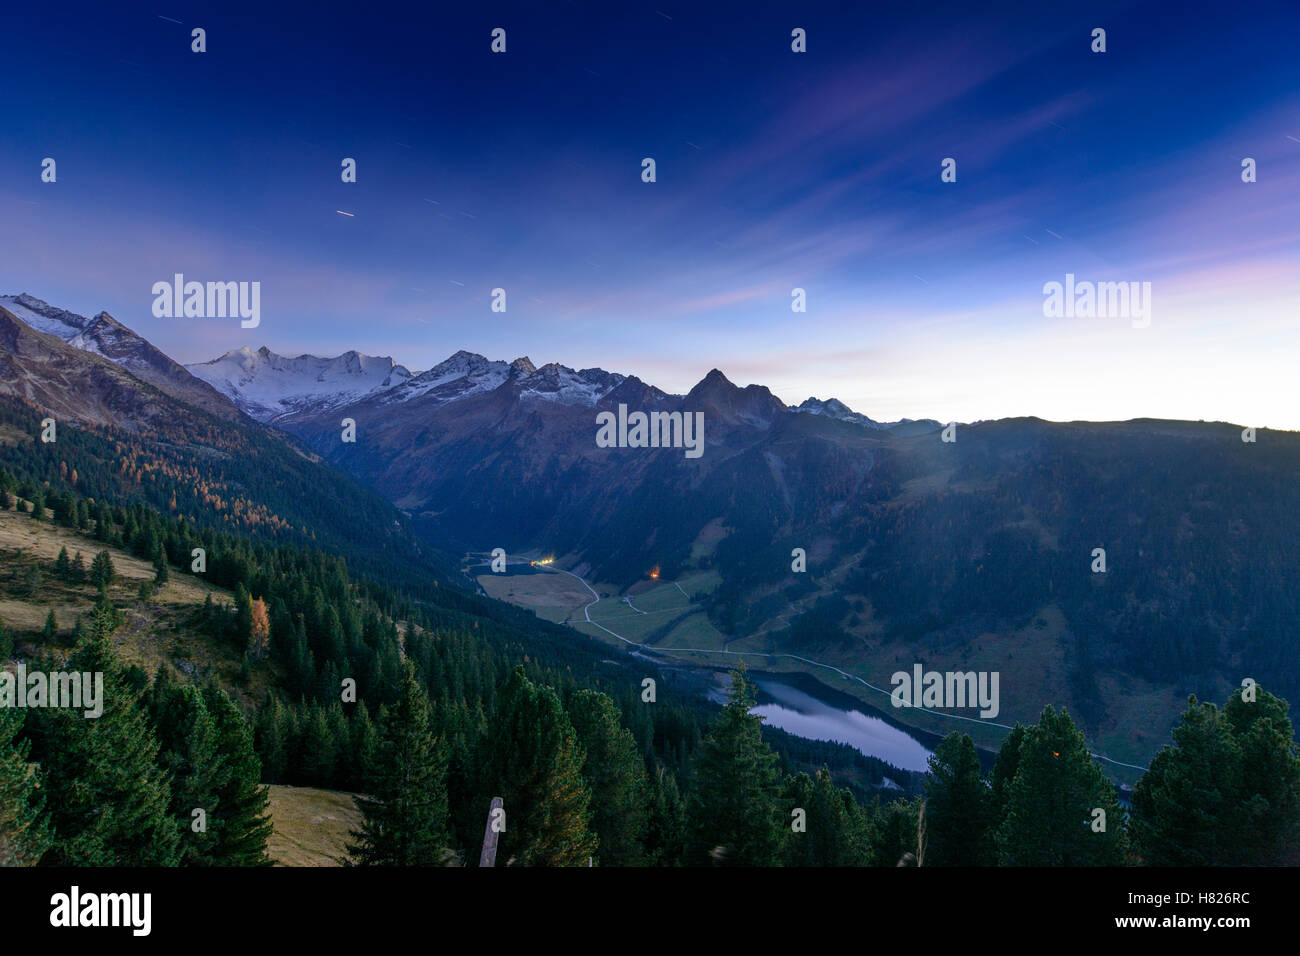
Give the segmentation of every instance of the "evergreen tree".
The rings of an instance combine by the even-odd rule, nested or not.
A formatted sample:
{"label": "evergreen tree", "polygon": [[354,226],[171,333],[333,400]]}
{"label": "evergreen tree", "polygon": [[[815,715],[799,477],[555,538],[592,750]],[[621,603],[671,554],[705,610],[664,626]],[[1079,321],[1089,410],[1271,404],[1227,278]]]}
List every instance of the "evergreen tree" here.
{"label": "evergreen tree", "polygon": [[684,856],[686,823],[685,806],[672,772],[667,767],[659,766],[650,777],[650,800],[647,815],[647,830],[645,842],[645,855],[648,862],[658,866],[680,866]]}
{"label": "evergreen tree", "polygon": [[169,570],[165,552],[159,544],[153,556],[153,566],[155,573],[155,584],[160,586],[166,583],[169,577]]}
{"label": "evergreen tree", "polygon": [[[786,866],[821,867],[861,866],[869,863],[870,853],[865,818],[851,793],[834,785],[829,769],[823,766],[813,778],[802,772],[789,781],[785,800],[791,811],[784,856]],[[802,829],[796,829],[796,810],[802,810]]]}
{"label": "evergreen tree", "polygon": [[581,690],[570,700],[568,711],[579,743],[585,754],[582,774],[592,794],[592,825],[599,843],[599,862],[603,865],[634,866],[643,864],[642,842],[646,828],[647,785],[644,764],[631,733],[621,725],[617,706],[607,695],[591,690]]}
{"label": "evergreen tree", "polygon": [[252,626],[252,610],[251,597],[243,584],[239,583],[236,587],[234,599],[234,603],[236,614],[235,622],[234,639],[236,649],[241,652],[249,648]]}
{"label": "evergreen tree", "polygon": [[297,766],[300,777],[312,786],[329,788],[333,781],[336,757],[336,744],[324,709],[314,700],[309,706],[300,726]]}
{"label": "evergreen tree", "polygon": [[27,760],[30,743],[19,736],[24,720],[24,711],[0,707],[0,866],[34,866],[50,845],[50,835],[44,812],[38,767]]}
{"label": "evergreen tree", "polygon": [[929,772],[925,779],[926,798],[925,813],[927,843],[925,866],[988,866],[996,863],[992,829],[995,818],[994,794],[981,778],[978,754],[971,738],[964,734],[952,733],[939,744],[929,759]]}
{"label": "evergreen tree", "polygon": [[1256,700],[1247,700],[1242,691],[1234,692],[1225,705],[1224,714],[1241,755],[1241,766],[1235,778],[1239,800],[1245,811],[1243,848],[1246,859],[1256,865],[1300,862],[1296,857],[1300,847],[1300,763],[1286,701],[1256,687]]}
{"label": "evergreen tree", "polygon": [[374,758],[378,745],[378,734],[363,699],[357,703],[350,722],[349,728],[352,776],[346,783],[347,789],[359,789],[362,785],[366,772]]}
{"label": "evergreen tree", "polygon": [[107,549],[98,552],[92,562],[90,570],[90,581],[97,587],[103,589],[111,586],[116,573],[112,559]]}
{"label": "evergreen tree", "polygon": [[268,813],[269,791],[260,783],[262,768],[254,748],[252,730],[234,702],[218,687],[210,684],[203,689],[203,697],[214,724],[218,752],[224,771],[215,787],[216,825],[217,838],[208,862],[215,866],[240,866],[271,865],[266,849],[273,827]]}
{"label": "evergreen tree", "polygon": [[[209,865],[217,839],[218,789],[223,782],[225,771],[219,751],[216,729],[202,696],[196,688],[157,681],[150,696],[150,708],[159,741],[159,764],[171,777],[170,812],[174,820],[180,845],[180,864],[185,865]],[[202,810],[203,828],[195,831],[195,810]]]}
{"label": "evergreen tree", "polygon": [[[584,756],[570,722],[553,688],[532,684],[521,665],[515,669],[500,692],[498,708],[485,743],[487,777],[503,800],[508,824],[498,843],[498,859],[526,866],[588,865],[598,846],[591,829],[590,793],[581,773]],[[483,799],[480,805],[486,808],[489,800]]]}
{"label": "evergreen tree", "polygon": [[357,798],[362,817],[361,828],[351,834],[356,842],[347,848],[359,866],[427,866],[443,864],[447,842],[446,753],[429,729],[429,704],[408,660],[397,701],[392,708],[380,707],[378,748],[368,774],[367,795]]}
{"label": "evergreen tree", "polygon": [[48,644],[54,640],[57,635],[57,622],[54,611],[52,608],[48,613],[43,627],[42,634],[43,641]]}
{"label": "evergreen tree", "polygon": [[750,713],[756,702],[755,690],[740,671],[735,671],[729,701],[712,725],[694,758],[694,785],[688,800],[688,863],[699,865],[712,862],[737,866],[774,866],[787,824],[778,805],[780,786],[777,757],[761,738],[762,717]]}
{"label": "evergreen tree", "polygon": [[[996,834],[1001,865],[1036,866],[1121,865],[1124,861],[1125,839],[1124,821],[1114,788],[1092,757],[1085,740],[1066,712],[1047,706],[1036,725],[1027,728],[1019,747],[1017,770],[1009,788],[1006,815]],[[1104,810],[1105,831],[1094,830],[1094,809]]]}
{"label": "evergreen tree", "polygon": [[69,580],[73,583],[79,585],[84,583],[87,578],[87,571],[82,553],[81,551],[77,551],[71,565]]}
{"label": "evergreen tree", "polygon": [[918,843],[921,835],[919,822],[922,803],[920,797],[912,800],[897,799],[881,807],[877,804],[870,815],[868,823],[868,837],[871,865],[879,867],[918,867]]}
{"label": "evergreen tree", "polygon": [[70,576],[71,566],[71,562],[67,551],[66,546],[61,548],[54,565],[55,574],[62,580],[68,580]]}
{"label": "evergreen tree", "polygon": [[1132,797],[1133,815],[1131,827],[1135,842],[1146,865],[1218,866],[1238,859],[1244,835],[1241,808],[1237,803],[1234,782],[1240,766],[1240,753],[1222,713],[1213,704],[1200,705],[1193,695],[1179,723],[1173,731],[1174,746],[1162,748],[1137,784]]}
{"label": "evergreen tree", "polygon": [[256,750],[262,762],[264,778],[268,783],[277,784],[285,782],[288,778],[289,767],[288,754],[288,735],[285,717],[285,710],[278,697],[272,696],[259,712],[256,725]]}
{"label": "evergreen tree", "polygon": [[1018,769],[1021,747],[1028,730],[1018,721],[1003,743],[996,758],[991,779],[994,802],[994,818],[999,821],[1005,818],[1010,797],[1010,788]]}
{"label": "evergreen tree", "polygon": [[138,696],[127,685],[107,642],[114,623],[101,609],[92,618],[91,633],[69,660],[69,670],[103,674],[103,713],[91,720],[78,711],[51,709],[39,711],[42,766],[55,838],[52,854],[56,863],[73,866],[173,866],[179,855],[177,826],[169,813],[171,794],[166,774],[157,766],[158,744]]}

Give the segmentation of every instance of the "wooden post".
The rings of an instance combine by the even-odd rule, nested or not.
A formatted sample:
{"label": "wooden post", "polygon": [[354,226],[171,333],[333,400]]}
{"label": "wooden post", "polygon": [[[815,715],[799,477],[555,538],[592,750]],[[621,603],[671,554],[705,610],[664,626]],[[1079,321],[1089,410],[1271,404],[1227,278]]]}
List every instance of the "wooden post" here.
{"label": "wooden post", "polygon": [[503,807],[503,799],[495,796],[491,801],[485,832],[479,867],[494,867],[497,850],[498,838],[498,833],[494,826],[495,812]]}

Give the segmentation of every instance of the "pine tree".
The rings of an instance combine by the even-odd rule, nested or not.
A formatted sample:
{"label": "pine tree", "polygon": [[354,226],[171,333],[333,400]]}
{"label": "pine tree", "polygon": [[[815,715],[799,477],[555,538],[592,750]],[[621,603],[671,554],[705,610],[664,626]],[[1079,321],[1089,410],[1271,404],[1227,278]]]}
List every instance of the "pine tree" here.
{"label": "pine tree", "polygon": [[647,784],[643,761],[631,733],[621,725],[617,706],[607,695],[591,690],[580,690],[570,700],[568,711],[577,739],[585,754],[582,774],[592,793],[592,826],[599,842],[599,861],[602,865],[635,866],[644,864],[642,842],[645,837]]}
{"label": "pine tree", "polygon": [[260,783],[262,768],[254,748],[252,731],[244,717],[230,697],[218,687],[210,684],[203,689],[203,698],[213,719],[217,742],[217,748],[224,770],[215,790],[217,839],[208,862],[215,866],[239,866],[270,865],[267,848],[273,825],[268,814],[269,791]]}
{"label": "pine tree", "polygon": [[62,580],[68,580],[70,575],[71,563],[66,547],[61,547],[54,566],[55,574]]}
{"label": "pine tree", "polygon": [[1005,819],[1010,796],[1010,788],[1018,769],[1021,749],[1027,730],[1023,725],[1017,722],[1003,743],[996,758],[991,778],[994,807],[993,815],[995,820]]}
{"label": "pine tree", "polygon": [[153,557],[153,566],[155,573],[155,584],[160,586],[166,583],[169,577],[169,569],[165,553],[160,544],[156,550]]}
{"label": "pine tree", "polygon": [[487,777],[496,794],[503,798],[508,828],[499,836],[498,859],[526,866],[585,866],[595,854],[598,842],[590,830],[590,793],[581,773],[584,756],[569,719],[553,689],[533,684],[519,665],[500,692],[498,707],[485,742]]}
{"label": "pine tree", "polygon": [[373,760],[378,746],[378,734],[363,699],[357,703],[349,724],[349,737],[351,776],[344,782],[347,789],[360,789],[367,770]]}
{"label": "pine tree", "polygon": [[[171,777],[170,810],[180,843],[180,863],[184,865],[209,865],[217,839],[217,817],[220,809],[216,792],[223,782],[225,773],[218,747],[216,728],[202,696],[195,687],[156,682],[150,697],[150,708],[159,742],[159,764]],[[196,831],[195,810],[202,811],[203,827]]]}
{"label": "pine tree", "polygon": [[252,621],[252,607],[250,595],[241,582],[236,587],[234,599],[234,603],[236,614],[234,638],[236,650],[242,652],[248,649],[251,635]]}
{"label": "pine tree", "polygon": [[336,757],[336,745],[324,709],[314,700],[308,707],[301,723],[296,765],[299,777],[312,786],[329,788],[333,781]]}
{"label": "pine tree", "polygon": [[762,717],[750,713],[756,702],[755,690],[740,671],[735,671],[729,701],[712,725],[694,757],[694,786],[688,799],[689,863],[700,865],[712,862],[738,866],[774,866],[787,823],[778,806],[780,787],[777,757],[761,738]]}
{"label": "pine tree", "polygon": [[919,816],[922,804],[920,797],[912,800],[900,799],[894,800],[882,807],[876,805],[869,817],[867,828],[871,865],[878,867],[917,867]]}
{"label": "pine tree", "polygon": [[277,697],[271,697],[259,712],[256,724],[256,750],[262,762],[265,781],[274,784],[284,783],[288,778],[288,754],[287,731],[283,706]]}
{"label": "pine tree", "polygon": [[0,707],[0,867],[36,865],[51,843],[46,816],[43,811],[43,798],[37,766],[27,760],[30,743],[20,737],[25,715],[23,711]]}
{"label": "pine tree", "polygon": [[[802,772],[788,782],[785,800],[790,812],[783,862],[788,866],[821,867],[863,866],[869,862],[870,850],[867,840],[866,821],[851,793],[835,786],[828,768],[823,766],[813,778]],[[802,829],[796,829],[795,811],[802,811]]]}
{"label": "pine tree", "polygon": [[[1047,706],[1037,724],[1027,729],[1019,747],[1018,767],[1009,788],[1006,815],[997,832],[999,862],[1003,865],[1032,866],[1074,866],[1119,865],[1124,862],[1125,839],[1124,820],[1113,786],[1092,757],[1083,736],[1066,713]],[[1095,809],[1104,811],[1104,832],[1094,829]]]}
{"label": "pine tree", "polygon": [[970,736],[953,732],[938,745],[929,760],[929,772],[925,778],[927,847],[925,866],[988,866],[996,863],[992,829],[994,819],[994,795],[981,776],[978,755]]}
{"label": "pine tree", "polygon": [[1239,859],[1244,821],[1236,799],[1234,783],[1240,767],[1241,753],[1221,712],[1211,704],[1200,705],[1193,695],[1179,723],[1172,732],[1175,746],[1162,748],[1134,789],[1132,831],[1138,849],[1147,865],[1207,866],[1229,864]]}
{"label": "pine tree", "polygon": [[71,582],[78,585],[85,583],[87,576],[87,571],[82,553],[81,551],[77,551],[71,565],[70,578]]}
{"label": "pine tree", "polygon": [[106,549],[97,553],[91,564],[90,573],[91,583],[102,589],[111,586],[116,573],[114,565],[110,555]]}
{"label": "pine tree", "polygon": [[408,660],[398,699],[392,708],[381,707],[379,718],[379,744],[367,777],[367,794],[356,800],[363,817],[360,829],[350,834],[356,842],[347,847],[358,866],[428,866],[444,864],[447,845],[446,753],[429,729],[429,703]]}
{"label": "pine tree", "polygon": [[1287,701],[1256,687],[1256,700],[1246,700],[1242,691],[1234,692],[1225,705],[1224,714],[1241,755],[1241,765],[1236,777],[1238,799],[1244,808],[1245,818],[1243,848],[1246,859],[1255,866],[1299,862],[1296,857],[1300,849],[1300,764]]}
{"label": "pine tree", "polygon": [[659,766],[650,777],[650,799],[647,816],[647,832],[644,845],[647,862],[660,866],[680,866],[683,860],[686,826],[685,806],[672,772],[667,767]]}
{"label": "pine tree", "polygon": [[167,866],[176,863],[179,853],[177,828],[169,812],[170,788],[166,774],[157,766],[158,744],[138,696],[128,687],[107,643],[113,620],[101,608],[92,618],[91,633],[69,660],[69,670],[103,674],[103,714],[90,720],[79,711],[56,709],[38,710],[42,744],[40,755],[55,838],[52,852],[55,863],[73,866]]}
{"label": "pine tree", "polygon": [[57,634],[57,622],[54,611],[52,608],[48,613],[43,627],[42,634],[43,641],[47,644],[53,642]]}

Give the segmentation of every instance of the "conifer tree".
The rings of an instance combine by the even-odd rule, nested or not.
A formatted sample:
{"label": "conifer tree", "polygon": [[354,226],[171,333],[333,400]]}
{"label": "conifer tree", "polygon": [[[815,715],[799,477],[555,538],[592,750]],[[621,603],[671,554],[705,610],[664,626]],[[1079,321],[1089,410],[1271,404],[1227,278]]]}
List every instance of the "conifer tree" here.
{"label": "conifer tree", "polygon": [[685,805],[673,774],[666,766],[658,766],[650,777],[650,799],[647,816],[647,831],[644,845],[647,862],[657,866],[680,866],[683,860],[686,826]]}
{"label": "conifer tree", "polygon": [[328,788],[333,784],[336,756],[336,745],[324,709],[314,701],[309,704],[300,726],[296,765],[299,774],[309,785]]}
{"label": "conifer tree", "polygon": [[994,821],[994,795],[981,776],[978,755],[970,736],[953,732],[939,744],[929,759],[929,772],[925,778],[926,800],[926,830],[928,841],[925,862],[926,866],[989,866],[996,863],[992,829]]}
{"label": "conifer tree", "polygon": [[266,781],[273,784],[284,783],[288,778],[289,764],[288,760],[289,746],[289,735],[286,723],[285,709],[278,697],[272,696],[259,712],[256,725],[256,751],[261,760]]}
{"label": "conifer tree", "polygon": [[[851,792],[835,786],[828,768],[822,766],[814,778],[802,772],[788,782],[785,803],[789,810],[784,860],[786,866],[822,867],[862,866],[869,862],[869,848],[864,818]],[[802,811],[801,827],[797,829],[795,811]]]}
{"label": "conifer tree", "polygon": [[260,782],[262,769],[254,748],[252,731],[243,715],[227,694],[214,684],[208,684],[203,691],[203,699],[213,719],[218,752],[224,771],[215,788],[216,822],[216,839],[209,862],[213,866],[240,866],[271,865],[266,848],[273,828],[268,812],[269,792]]}
{"label": "conifer tree", "polygon": [[631,733],[621,725],[618,707],[607,695],[591,690],[580,690],[570,701],[568,710],[577,738],[585,754],[582,775],[592,793],[592,827],[600,844],[598,858],[601,865],[635,866],[644,864],[642,846],[646,828],[647,783],[643,761]]}
{"label": "conifer tree", "polygon": [[873,807],[868,819],[868,837],[871,865],[879,867],[918,867],[918,850],[919,816],[922,803],[919,797],[911,800],[901,799],[894,800],[882,807],[878,803]]}
{"label": "conifer tree", "polygon": [[48,848],[51,842],[40,784],[40,776],[36,765],[27,760],[30,743],[20,737],[25,715],[23,711],[6,707],[0,709],[0,866],[34,866]]}
{"label": "conifer tree", "polygon": [[349,744],[351,756],[352,777],[347,783],[348,789],[360,789],[367,770],[374,758],[378,743],[378,735],[364,700],[360,700],[356,705],[349,724]]}
{"label": "conifer tree", "polygon": [[252,608],[251,597],[241,582],[236,587],[234,598],[234,604],[236,613],[235,624],[234,641],[236,650],[243,652],[249,648],[252,626]]}
{"label": "conifer tree", "polygon": [[57,635],[57,622],[54,611],[52,608],[48,613],[43,627],[42,634],[43,641],[48,644],[54,640]]}
{"label": "conifer tree", "polygon": [[1247,700],[1243,691],[1235,691],[1224,706],[1224,714],[1241,754],[1241,765],[1236,777],[1238,798],[1245,810],[1243,849],[1246,859],[1253,865],[1297,863],[1300,850],[1300,763],[1286,700],[1255,687],[1255,700]]}
{"label": "conifer tree", "polygon": [[1212,704],[1198,702],[1194,695],[1173,734],[1174,744],[1158,753],[1134,790],[1132,830],[1136,846],[1146,865],[1273,865],[1294,862],[1300,816],[1300,769],[1285,701],[1260,690],[1255,701],[1245,701],[1237,691],[1221,711]]}
{"label": "conifer tree", "polygon": [[[180,864],[185,865],[209,865],[217,838],[217,816],[221,809],[218,805],[217,791],[223,782],[225,771],[219,751],[216,729],[201,694],[195,687],[156,683],[150,697],[150,711],[153,716],[159,743],[159,764],[171,777],[170,812],[174,819],[180,844]],[[195,810],[202,810],[203,828],[195,831]]]}
{"label": "conifer tree", "polygon": [[1135,788],[1132,800],[1133,809],[1132,832],[1138,849],[1147,865],[1220,865],[1234,861],[1240,850],[1243,820],[1232,785],[1240,766],[1240,753],[1222,713],[1213,704],[1202,705],[1192,696],[1179,724],[1173,730],[1174,747],[1166,747],[1157,754]]}
{"label": "conifer tree", "polygon": [[91,564],[90,575],[91,582],[102,590],[110,586],[115,576],[115,568],[108,550],[103,550],[97,553]]}
{"label": "conifer tree", "polygon": [[777,756],[761,738],[762,717],[750,713],[756,701],[755,690],[740,671],[734,671],[730,699],[712,725],[696,753],[694,763],[694,785],[687,803],[690,837],[688,862],[695,865],[714,863],[737,866],[774,866],[787,824],[778,805],[780,786]]}
{"label": "conifer tree", "polygon": [[407,660],[397,702],[391,708],[381,707],[379,718],[379,741],[367,778],[366,796],[357,797],[362,816],[361,828],[350,835],[356,841],[347,848],[358,866],[433,866],[446,862],[447,835],[446,754],[430,730],[428,699],[416,680],[412,665]]}
{"label": "conifer tree", "polygon": [[[1034,866],[1092,866],[1119,865],[1124,862],[1125,840],[1124,819],[1113,786],[1092,757],[1084,738],[1066,712],[1047,706],[1036,725],[1027,728],[1019,747],[1017,770],[1009,788],[1006,815],[997,832],[999,862],[1003,865]],[[1103,810],[1105,830],[1096,829],[1101,819],[1093,811]]]}
{"label": "conifer tree", "polygon": [[498,708],[485,743],[484,763],[496,795],[503,797],[508,829],[499,836],[498,859],[524,866],[585,866],[596,855],[597,841],[591,830],[590,792],[581,774],[584,756],[569,719],[553,689],[533,684],[519,665],[500,692]]}
{"label": "conifer tree", "polygon": [[71,568],[71,562],[65,545],[61,548],[54,565],[55,574],[62,580],[68,580]]}
{"label": "conifer tree", "polygon": [[994,819],[999,822],[1005,818],[1010,796],[1010,788],[1018,769],[1021,747],[1027,731],[1018,721],[1008,736],[1004,740],[995,761],[991,779],[994,802]]}
{"label": "conifer tree", "polygon": [[52,857],[58,864],[76,866],[172,866],[179,856],[178,833],[169,809],[171,794],[167,775],[157,766],[158,744],[138,696],[125,682],[107,641],[114,622],[102,608],[92,618],[90,634],[69,660],[69,670],[103,674],[103,714],[96,719],[85,718],[82,711],[51,709],[38,711],[42,745],[40,756],[55,839]]}
{"label": "conifer tree", "polygon": [[78,585],[85,583],[87,576],[87,571],[82,553],[81,551],[77,551],[71,565],[70,578],[71,582]]}

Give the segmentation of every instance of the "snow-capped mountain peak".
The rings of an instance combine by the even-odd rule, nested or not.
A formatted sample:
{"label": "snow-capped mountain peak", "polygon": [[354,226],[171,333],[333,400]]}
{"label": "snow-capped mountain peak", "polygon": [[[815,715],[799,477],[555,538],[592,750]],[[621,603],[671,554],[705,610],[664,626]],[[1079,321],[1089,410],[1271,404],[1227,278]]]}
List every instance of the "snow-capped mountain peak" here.
{"label": "snow-capped mountain peak", "polygon": [[839,400],[832,398],[823,401],[811,396],[798,406],[790,406],[791,410],[803,413],[820,415],[838,420],[855,423],[869,428],[880,429],[888,427],[887,425],[877,422],[862,414],[855,412]]}
{"label": "snow-capped mountain peak", "polygon": [[211,361],[187,366],[189,371],[232,399],[246,414],[263,421],[274,421],[299,412],[324,410],[355,402],[410,381],[413,373],[389,357],[368,356],[352,350],[332,358],[303,355],[292,357],[280,356],[264,346],[255,351],[245,347],[233,350]]}
{"label": "snow-capped mountain peak", "polygon": [[509,386],[520,400],[592,407],[627,378],[598,368],[578,371],[554,362],[537,368],[527,356],[508,362],[461,349],[427,371],[415,375],[388,357],[378,358],[351,351],[331,359],[307,355],[291,358],[278,355],[263,347],[255,351],[244,346],[209,362],[188,366],[189,371],[232,399],[246,414],[265,422],[277,422],[293,416],[312,414],[370,399],[388,407],[417,400],[436,407]]}

